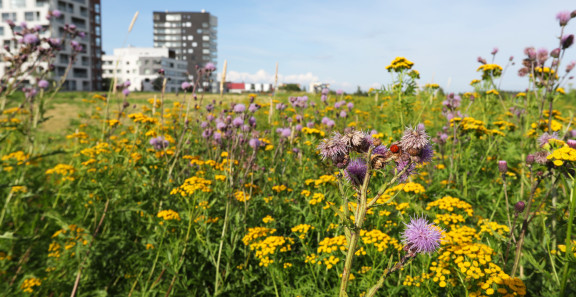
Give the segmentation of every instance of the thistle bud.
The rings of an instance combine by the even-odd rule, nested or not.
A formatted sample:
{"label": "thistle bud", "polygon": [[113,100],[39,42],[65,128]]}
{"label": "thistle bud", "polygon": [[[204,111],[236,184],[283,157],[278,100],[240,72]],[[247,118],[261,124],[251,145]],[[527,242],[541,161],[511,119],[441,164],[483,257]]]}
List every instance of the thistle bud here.
{"label": "thistle bud", "polygon": [[498,168],[500,172],[504,174],[505,173],[508,171],[507,161],[503,160],[499,161],[498,162]]}
{"label": "thistle bud", "polygon": [[514,208],[517,213],[522,213],[524,211],[525,207],[525,202],[523,201],[519,201],[515,204]]}
{"label": "thistle bud", "polygon": [[535,156],[531,154],[530,154],[529,155],[528,154],[526,158],[526,162],[528,165],[532,165],[535,161]]}
{"label": "thistle bud", "polygon": [[566,140],[568,141],[566,142],[569,147],[573,149],[576,149],[576,140],[572,139],[568,139],[570,140]]}
{"label": "thistle bud", "polygon": [[554,49],[550,52],[550,56],[554,58],[558,58],[560,54],[560,50],[561,52],[560,48],[556,48]]}

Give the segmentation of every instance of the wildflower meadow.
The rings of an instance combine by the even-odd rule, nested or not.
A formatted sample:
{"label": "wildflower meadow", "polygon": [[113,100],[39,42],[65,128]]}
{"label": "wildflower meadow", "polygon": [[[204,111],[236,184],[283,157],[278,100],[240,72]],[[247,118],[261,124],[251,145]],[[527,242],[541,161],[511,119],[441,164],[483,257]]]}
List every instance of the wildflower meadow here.
{"label": "wildflower meadow", "polygon": [[[407,57],[392,57],[381,87],[356,96],[328,88],[317,94],[280,92],[234,95],[205,93],[201,88],[217,69],[210,64],[198,68],[195,81],[183,83],[181,93],[130,93],[124,81],[104,93],[68,93],[59,91],[64,81],[52,81],[50,62],[66,43],[79,53],[82,49],[75,40],[84,35],[74,27],[67,27],[68,39],[56,40],[39,37],[44,28],[25,28],[12,32],[19,47],[3,57],[11,65],[0,84],[0,290],[2,296],[473,296],[576,296],[576,273],[576,131],[575,124],[576,90],[569,88],[576,61],[564,61],[564,53],[573,50],[574,35],[564,28],[576,18],[576,11],[557,14],[558,42],[540,50],[527,46],[522,57],[501,57],[496,49],[486,58],[479,57],[477,70],[467,93],[447,93],[436,84],[421,82],[417,62]],[[499,83],[504,75],[519,75],[526,80],[526,88],[512,93]]]}

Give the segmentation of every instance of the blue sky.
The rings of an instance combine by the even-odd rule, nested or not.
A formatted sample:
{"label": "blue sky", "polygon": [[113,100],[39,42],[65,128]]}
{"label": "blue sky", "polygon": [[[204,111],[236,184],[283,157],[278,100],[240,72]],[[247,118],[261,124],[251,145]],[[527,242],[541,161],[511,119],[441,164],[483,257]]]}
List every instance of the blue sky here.
{"label": "blue sky", "polygon": [[[557,46],[560,29],[554,16],[561,10],[576,10],[575,0],[543,0],[423,1],[361,1],[314,1],[296,0],[292,1],[252,0],[237,1],[167,0],[162,1],[140,0],[102,0],[103,48],[109,54],[115,48],[122,47],[132,18],[136,10],[140,13],[133,30],[127,38],[127,44],[138,47],[153,47],[152,11],[199,11],[203,9],[218,17],[218,71],[222,70],[224,59],[228,61],[228,78],[234,81],[257,82],[273,82],[275,63],[279,62],[280,82],[297,82],[307,85],[312,81],[329,82],[332,88],[353,91],[360,85],[363,90],[391,83],[391,76],[384,68],[397,56],[404,56],[415,63],[414,68],[421,73],[420,85],[436,82],[447,91],[460,92],[473,90],[469,85],[470,80],[479,78],[477,57],[481,56],[490,61],[490,53],[494,47],[500,48],[495,63],[505,66],[510,56],[514,56],[516,64],[506,72],[501,83],[502,89],[521,90],[527,87],[527,79],[517,77],[524,48],[530,46],[551,50]],[[576,46],[566,52],[563,64],[576,59]],[[576,18],[566,28],[566,32],[576,35]]]}

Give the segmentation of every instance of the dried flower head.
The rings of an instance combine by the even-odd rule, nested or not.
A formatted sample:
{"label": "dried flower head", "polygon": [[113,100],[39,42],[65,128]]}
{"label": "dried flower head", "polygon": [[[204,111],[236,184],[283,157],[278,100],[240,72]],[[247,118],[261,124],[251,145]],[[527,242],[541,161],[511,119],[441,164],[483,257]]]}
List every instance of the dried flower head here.
{"label": "dried flower head", "polygon": [[433,224],[428,222],[426,218],[422,217],[412,217],[410,223],[406,224],[406,228],[402,234],[403,242],[405,245],[404,249],[414,254],[423,253],[431,253],[436,251],[440,246],[440,242],[443,237],[441,228]]}
{"label": "dried flower head", "polygon": [[323,140],[321,144],[319,144],[317,148],[320,152],[323,159],[329,158],[340,168],[345,168],[348,163],[349,159],[348,155],[349,149],[347,144],[340,133],[334,132],[331,138]]}
{"label": "dried flower head", "polygon": [[539,151],[534,154],[534,161],[539,164],[546,165],[550,160],[546,159],[549,154],[549,152],[547,151]]}
{"label": "dried flower head", "polygon": [[342,140],[346,143],[347,146],[354,150],[358,152],[363,153],[367,152],[372,144],[372,137],[365,133],[361,131],[355,130],[351,130],[353,131],[347,133],[342,136]]}
{"label": "dried flower head", "polygon": [[415,128],[407,127],[400,141],[400,145],[403,150],[415,149],[419,151],[429,144],[429,137],[426,132],[423,124],[418,124]]}

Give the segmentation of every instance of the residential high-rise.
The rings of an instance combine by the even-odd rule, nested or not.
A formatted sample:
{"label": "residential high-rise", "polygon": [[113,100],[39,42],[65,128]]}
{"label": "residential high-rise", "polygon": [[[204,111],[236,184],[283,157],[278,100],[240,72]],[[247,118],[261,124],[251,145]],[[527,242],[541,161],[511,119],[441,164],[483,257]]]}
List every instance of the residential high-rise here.
{"label": "residential high-rise", "polygon": [[199,12],[166,12],[153,12],[154,34],[154,47],[164,47],[174,49],[177,60],[184,60],[188,62],[188,71],[191,76],[196,76],[196,66],[202,67],[209,63],[213,63],[216,67],[217,53],[217,17],[205,11]]}
{"label": "residential high-rise", "polygon": [[174,51],[167,48],[144,48],[129,47],[114,49],[113,55],[103,55],[103,78],[117,79],[116,86],[130,81],[129,91],[152,91],[162,87],[162,80],[159,80],[159,70],[164,69],[164,75],[167,79],[166,88],[166,92],[176,92],[181,89],[181,84],[187,80],[187,63],[182,60],[176,60]]}
{"label": "residential high-rise", "polygon": [[[101,56],[102,52],[101,21],[101,0],[0,0],[0,41],[2,46],[8,46],[14,49],[18,46],[12,39],[10,28],[5,21],[11,20],[16,24],[15,31],[20,30],[21,23],[25,22],[30,27],[38,25],[50,28],[42,36],[53,38],[61,38],[65,33],[64,24],[76,25],[77,30],[85,33],[85,37],[77,40],[83,49],[78,55],[67,76],[66,82],[63,86],[63,90],[100,90],[102,83],[102,77]],[[70,60],[71,50],[70,44],[65,44],[53,63],[55,67],[52,79],[59,80],[65,73]],[[48,13],[55,10],[62,12],[61,17],[47,19]],[[0,77],[4,72],[6,65],[0,62]],[[4,49],[0,49],[0,55],[4,54]]]}

